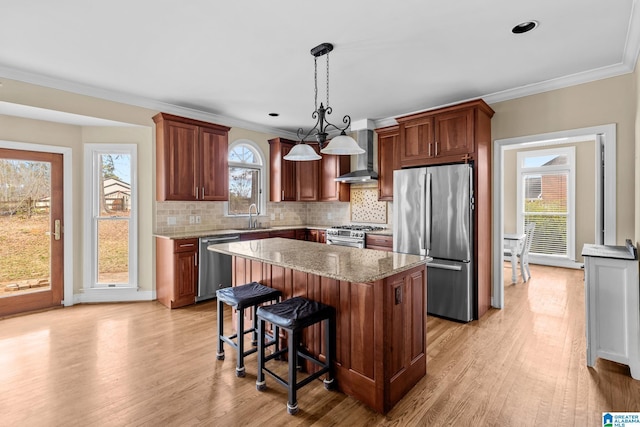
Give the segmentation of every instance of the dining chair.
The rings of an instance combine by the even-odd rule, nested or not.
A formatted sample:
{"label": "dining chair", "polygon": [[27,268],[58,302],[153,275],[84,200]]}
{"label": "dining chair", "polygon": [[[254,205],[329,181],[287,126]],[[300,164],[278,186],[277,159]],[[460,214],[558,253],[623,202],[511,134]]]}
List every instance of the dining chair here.
{"label": "dining chair", "polygon": [[[525,228],[525,240],[520,251],[517,255],[519,259],[521,274],[524,282],[527,282],[531,276],[529,266],[529,252],[535,232],[535,223],[529,223]],[[509,250],[505,250],[504,254],[505,258],[511,256],[511,252]]]}
{"label": "dining chair", "polygon": [[525,228],[525,233],[526,235],[524,244],[521,253],[517,255],[520,260],[520,267],[522,276],[524,282],[527,282],[531,276],[529,266],[529,252],[534,236],[536,223],[529,223]]}

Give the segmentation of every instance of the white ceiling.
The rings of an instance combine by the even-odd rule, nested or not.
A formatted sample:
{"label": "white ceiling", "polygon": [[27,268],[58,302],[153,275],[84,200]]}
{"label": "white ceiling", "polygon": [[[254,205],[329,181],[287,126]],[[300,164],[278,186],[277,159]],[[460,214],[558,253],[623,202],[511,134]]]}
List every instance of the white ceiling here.
{"label": "white ceiling", "polygon": [[[152,0],[88,2],[84,0],[2,0],[0,18],[0,76],[165,111],[217,119],[218,123],[254,129],[293,132],[299,127],[310,128],[313,124],[313,59],[309,49],[325,41],[336,46],[330,56],[330,99],[334,112],[329,118],[338,125],[345,113],[355,120],[371,119],[378,125],[393,122],[392,117],[480,97],[490,103],[634,71],[640,44],[640,16],[635,0],[538,0],[534,1],[488,0],[321,1],[289,0],[270,1]],[[529,34],[513,35],[511,27],[527,20],[539,20],[540,26]],[[324,57],[319,60],[319,101],[324,101]],[[269,112],[278,112],[280,117],[268,117]]]}

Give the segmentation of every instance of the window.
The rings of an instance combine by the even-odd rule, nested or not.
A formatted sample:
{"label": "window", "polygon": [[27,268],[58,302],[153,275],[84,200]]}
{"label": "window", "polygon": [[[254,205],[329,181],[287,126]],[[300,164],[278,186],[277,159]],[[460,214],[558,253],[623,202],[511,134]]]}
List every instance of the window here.
{"label": "window", "polygon": [[575,156],[575,147],[570,147],[545,150],[526,151],[518,153],[518,175],[520,179],[518,183],[517,195],[519,203],[518,216],[518,229],[521,233],[528,224],[535,223],[536,227],[530,251],[532,258],[536,257],[538,262],[544,263],[544,258],[555,258],[574,259],[574,232]]}
{"label": "window", "polygon": [[255,204],[259,212],[264,212],[265,210],[262,186],[265,181],[264,176],[264,160],[260,149],[254,142],[246,140],[238,140],[231,144],[229,148],[228,162],[229,166],[229,190],[228,215],[232,216],[237,215],[237,216],[248,215],[250,206]]}
{"label": "window", "polygon": [[85,144],[85,182],[87,206],[87,216],[85,226],[86,243],[89,250],[85,252],[90,259],[84,264],[89,268],[84,285],[93,288],[126,288],[137,287],[137,250],[136,155],[136,146],[128,144],[111,145],[103,144]]}

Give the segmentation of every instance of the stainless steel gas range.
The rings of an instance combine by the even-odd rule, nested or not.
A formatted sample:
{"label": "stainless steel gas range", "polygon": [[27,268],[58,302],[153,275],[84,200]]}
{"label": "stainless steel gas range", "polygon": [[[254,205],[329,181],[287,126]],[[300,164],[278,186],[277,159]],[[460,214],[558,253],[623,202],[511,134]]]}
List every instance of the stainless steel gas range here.
{"label": "stainless steel gas range", "polygon": [[336,226],[326,229],[326,243],[331,245],[350,246],[348,247],[365,248],[365,240],[366,232],[383,230],[383,227],[378,227],[362,225],[347,225],[343,226]]}

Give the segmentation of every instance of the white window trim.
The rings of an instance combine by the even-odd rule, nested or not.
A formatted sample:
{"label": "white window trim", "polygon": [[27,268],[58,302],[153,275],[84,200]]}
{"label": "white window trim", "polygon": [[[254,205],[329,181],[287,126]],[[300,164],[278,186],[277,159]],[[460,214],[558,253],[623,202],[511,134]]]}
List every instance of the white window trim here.
{"label": "white window trim", "polygon": [[[247,145],[254,149],[259,158],[260,164],[251,164],[259,170],[260,182],[258,209],[260,218],[266,216],[266,190],[265,186],[267,185],[266,176],[266,157],[259,145],[253,141],[246,139],[238,139],[231,143],[228,148],[228,152],[231,153],[234,148],[239,145]],[[228,217],[248,217],[248,214],[230,215],[229,212],[229,206],[228,202],[224,202],[224,215]],[[238,166],[239,167],[248,167],[247,163],[236,162],[228,161],[228,167]]]}
{"label": "white window trim", "polygon": [[[560,144],[571,138],[581,138],[587,135],[595,135],[599,148],[596,153],[594,184],[597,191],[596,221],[603,224],[603,233],[595,227],[595,242],[599,244],[616,245],[616,146],[617,140],[616,123],[604,125],[533,135],[494,140],[492,150],[492,192],[493,196],[492,245],[492,275],[493,279],[491,303],[492,307],[500,309],[504,308],[503,240],[504,236],[504,220],[503,216],[504,202],[504,150],[526,145],[535,146]],[[604,212],[600,212],[600,205],[604,208]]]}
{"label": "white window trim", "polygon": [[[83,289],[86,294],[93,294],[93,298],[83,298],[83,302],[123,300],[138,300],[134,295],[124,295],[124,294],[138,289],[138,201],[137,164],[137,144],[84,144],[84,210],[85,216],[83,221],[84,227],[84,241],[83,262],[84,266]],[[96,234],[94,215],[99,202],[96,196],[99,192],[95,173],[97,166],[97,154],[126,154],[131,156],[131,215],[129,221],[129,284],[118,284],[112,287],[96,284],[97,272]],[[114,298],[114,293],[123,293]]]}
{"label": "white window trim", "polygon": [[[530,261],[538,264],[558,266],[563,260],[575,262],[575,190],[575,147],[560,147],[548,149],[525,151],[519,151],[517,154],[517,201],[518,205],[517,216],[517,227],[518,233],[524,233],[524,215],[523,184],[522,173],[536,173],[545,174],[549,172],[568,171],[568,180],[567,184],[568,188],[567,240],[567,256],[555,255],[530,255]],[[524,158],[533,156],[540,157],[552,155],[563,155],[567,157],[568,163],[565,165],[552,165],[541,167],[522,167]]]}

